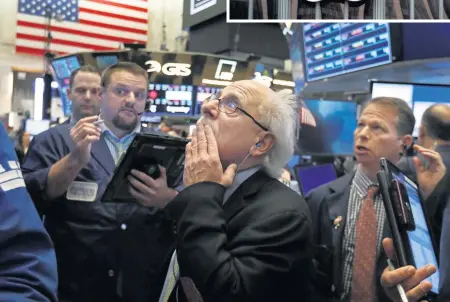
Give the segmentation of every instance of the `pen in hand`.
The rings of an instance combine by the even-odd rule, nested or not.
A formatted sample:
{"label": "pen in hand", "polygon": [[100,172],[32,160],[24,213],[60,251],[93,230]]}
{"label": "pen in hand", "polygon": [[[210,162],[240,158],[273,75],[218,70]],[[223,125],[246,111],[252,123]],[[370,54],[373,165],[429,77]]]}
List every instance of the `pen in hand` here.
{"label": "pen in hand", "polygon": [[[397,286],[396,286],[400,296],[402,302],[408,302],[408,299],[406,295],[405,291],[402,286],[401,284],[397,284]],[[391,260],[389,259],[387,259],[388,266],[391,271],[395,270],[395,268]]]}

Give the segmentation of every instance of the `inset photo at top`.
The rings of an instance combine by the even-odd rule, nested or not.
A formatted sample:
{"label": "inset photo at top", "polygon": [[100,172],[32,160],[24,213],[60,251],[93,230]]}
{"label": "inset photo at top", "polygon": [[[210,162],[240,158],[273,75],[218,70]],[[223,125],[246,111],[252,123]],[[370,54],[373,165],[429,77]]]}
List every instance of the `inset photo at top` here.
{"label": "inset photo at top", "polygon": [[450,0],[325,0],[228,0],[228,21],[261,20],[319,20],[323,19],[330,20],[443,20],[448,20],[450,13]]}

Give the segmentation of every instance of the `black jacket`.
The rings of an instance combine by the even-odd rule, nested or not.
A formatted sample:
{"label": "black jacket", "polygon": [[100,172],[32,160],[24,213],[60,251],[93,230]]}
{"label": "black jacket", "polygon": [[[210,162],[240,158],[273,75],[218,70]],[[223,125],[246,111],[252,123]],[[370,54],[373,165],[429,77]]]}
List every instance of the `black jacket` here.
{"label": "black jacket", "polygon": [[[225,187],[215,183],[201,183],[190,186],[180,193],[165,209],[167,217],[174,220],[177,237],[176,245],[181,276],[189,277],[193,280],[205,302],[287,302],[310,301],[310,281],[312,274],[312,233],[310,213],[303,198],[277,180],[260,171],[256,173],[244,182],[222,206]],[[186,301],[179,289],[179,301]],[[169,301],[176,301],[174,293]]]}

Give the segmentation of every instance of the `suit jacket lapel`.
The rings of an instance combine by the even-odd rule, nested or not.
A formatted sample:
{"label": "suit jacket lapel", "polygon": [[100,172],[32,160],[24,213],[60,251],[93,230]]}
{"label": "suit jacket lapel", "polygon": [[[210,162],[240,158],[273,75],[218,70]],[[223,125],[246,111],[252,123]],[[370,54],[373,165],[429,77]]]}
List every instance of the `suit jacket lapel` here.
{"label": "suit jacket lapel", "polygon": [[108,175],[109,175],[114,171],[115,167],[115,163],[110,151],[105,140],[103,136],[102,136],[100,140],[93,143],[92,142],[91,154],[94,159],[104,168]]}
{"label": "suit jacket lapel", "polygon": [[[94,159],[104,168],[108,175],[110,175],[114,169],[115,165],[114,160],[103,136],[102,136],[100,140],[96,142],[92,143],[91,154]],[[62,136],[64,141],[68,147],[70,152],[74,150],[75,144],[70,136],[70,131],[71,125],[61,125],[58,129]]]}
{"label": "suit jacket lapel", "polygon": [[333,279],[336,286],[340,287],[342,274],[342,244],[347,216],[348,202],[350,195],[351,184],[354,174],[350,174],[342,177],[329,186],[330,194],[324,199],[328,209],[328,219],[330,219],[332,230],[331,229],[332,236],[332,241],[334,252],[334,266],[333,270],[334,274]]}
{"label": "suit jacket lapel", "polygon": [[240,185],[223,206],[225,217],[227,222],[244,207],[246,203],[245,200],[249,197],[257,192],[265,183],[271,179],[265,172],[261,170],[255,173]]}

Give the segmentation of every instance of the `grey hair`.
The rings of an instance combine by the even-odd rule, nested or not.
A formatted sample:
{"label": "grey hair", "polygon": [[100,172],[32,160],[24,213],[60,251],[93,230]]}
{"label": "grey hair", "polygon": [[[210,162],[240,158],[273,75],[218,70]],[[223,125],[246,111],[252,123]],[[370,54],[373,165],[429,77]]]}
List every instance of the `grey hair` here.
{"label": "grey hair", "polygon": [[266,126],[275,138],[274,144],[267,154],[263,161],[263,165],[266,172],[271,176],[277,178],[281,175],[281,171],[293,156],[296,145],[296,138],[297,124],[299,121],[299,113],[295,95],[288,88],[280,91],[269,93],[268,102],[263,103],[259,108],[261,119],[261,123]]}

